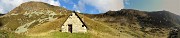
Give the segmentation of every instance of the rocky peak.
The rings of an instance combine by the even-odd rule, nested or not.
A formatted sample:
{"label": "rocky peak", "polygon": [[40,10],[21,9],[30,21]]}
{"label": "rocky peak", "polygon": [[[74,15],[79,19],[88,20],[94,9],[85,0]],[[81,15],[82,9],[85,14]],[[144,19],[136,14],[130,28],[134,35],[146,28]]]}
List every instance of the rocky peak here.
{"label": "rocky peak", "polygon": [[39,2],[29,1],[31,2],[27,2],[23,3],[19,6],[14,9],[7,14],[23,14],[27,12],[38,11],[45,11],[43,12],[47,11],[45,12],[50,11],[54,11],[55,13],[64,12],[70,11],[62,7],[56,6],[51,5],[43,2]]}
{"label": "rocky peak", "polygon": [[[62,18],[66,18],[72,11],[66,9],[62,7],[56,6],[51,5],[46,3],[40,2],[36,2],[32,1],[30,2],[26,2],[17,7],[11,11],[7,14],[1,17],[0,20],[0,24],[1,24],[6,27],[3,27],[3,29],[10,28],[7,30],[11,31],[15,31],[17,33],[23,33],[29,30],[29,29],[36,28],[34,27],[38,28],[40,28],[35,26],[39,26],[45,23],[55,21],[58,19]],[[54,29],[53,27],[52,29]],[[11,24],[12,23],[14,24]]]}

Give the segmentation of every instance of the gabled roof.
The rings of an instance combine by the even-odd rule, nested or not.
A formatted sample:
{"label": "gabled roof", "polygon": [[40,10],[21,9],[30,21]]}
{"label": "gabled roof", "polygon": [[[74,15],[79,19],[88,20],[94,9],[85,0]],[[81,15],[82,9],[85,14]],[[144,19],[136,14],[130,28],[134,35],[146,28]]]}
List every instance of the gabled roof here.
{"label": "gabled roof", "polygon": [[77,12],[73,11],[74,14],[75,12],[75,14],[80,20],[87,29],[89,29],[86,25],[78,15]]}
{"label": "gabled roof", "polygon": [[[75,15],[79,18],[82,23],[87,29],[88,31],[88,27],[86,25],[78,15],[77,12],[73,11],[74,14],[75,12]],[[66,19],[62,25],[66,22],[68,18],[66,18]],[[69,18],[71,15],[68,15]],[[62,27],[62,26],[61,25],[61,27]]]}

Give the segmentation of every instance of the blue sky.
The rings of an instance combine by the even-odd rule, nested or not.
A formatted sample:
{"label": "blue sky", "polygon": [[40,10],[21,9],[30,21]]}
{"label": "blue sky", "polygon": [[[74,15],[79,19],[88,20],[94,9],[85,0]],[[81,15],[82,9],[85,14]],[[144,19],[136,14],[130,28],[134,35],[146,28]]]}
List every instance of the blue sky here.
{"label": "blue sky", "polygon": [[135,9],[142,10],[151,11],[160,10],[161,5],[160,7],[162,0],[129,0],[128,3],[129,4],[124,4],[126,9]]}
{"label": "blue sky", "polygon": [[[100,7],[100,6],[98,6],[98,4],[97,5],[94,5],[95,3],[93,3],[93,2],[96,2],[95,0],[92,0],[92,2],[91,3],[84,3],[85,2],[89,1],[89,0],[86,1],[82,1],[82,0],[62,0],[62,1],[59,1],[61,5],[61,7],[64,7],[70,10],[79,11],[83,13],[89,13],[89,14],[99,14],[99,13],[105,13],[107,10],[106,9],[104,11],[103,8],[102,9],[99,9],[97,7]],[[122,3],[122,4],[119,4],[119,5],[122,5],[123,4],[123,1],[119,1],[120,3]],[[102,7],[110,4],[104,4],[104,5],[102,5]],[[84,4],[80,4],[79,2],[82,1]],[[106,2],[106,0],[105,1],[102,1],[102,3],[105,3]],[[122,7],[120,6],[120,9],[117,9],[119,10],[122,9]],[[115,6],[118,5],[118,4],[115,4]],[[113,8],[113,6],[109,6]],[[124,8],[124,5],[123,8]],[[75,7],[75,6],[77,6]],[[81,8],[83,8],[81,9]],[[99,2],[99,1],[98,1]],[[108,2],[107,2],[108,3]],[[93,4],[92,3],[93,3]],[[110,9],[111,10],[111,9]]]}
{"label": "blue sky", "polygon": [[16,7],[25,2],[32,1],[38,1],[48,3],[52,5],[63,7],[68,8],[66,9],[78,11],[82,13],[96,14],[103,13],[104,13],[110,10],[113,11],[115,11],[123,9],[134,9],[144,11],[160,11],[164,10],[169,11],[178,15],[180,15],[180,0],[0,0],[0,12],[6,14],[4,13],[8,13],[11,9],[12,10]]}
{"label": "blue sky", "polygon": [[[180,14],[179,8],[180,10],[179,4],[180,6],[180,1],[178,0],[122,0],[124,1],[120,1],[118,2],[122,2],[123,6],[122,9],[134,9],[144,11],[160,11],[165,10],[178,14]],[[78,5],[78,2],[82,0],[69,0],[69,2],[61,1],[60,2],[61,6],[65,7],[70,10],[78,10],[81,12],[86,13],[94,14],[103,13],[107,11],[106,9],[106,11],[102,11],[98,9],[97,8],[97,7],[93,5],[87,4],[84,5],[84,10],[74,9],[73,6],[74,5]],[[92,4],[94,1],[92,0]],[[104,3],[104,1],[101,2]],[[70,4],[73,3],[75,4]],[[116,9],[119,10],[121,9]],[[116,5],[118,5],[117,3]],[[119,5],[121,5],[120,3]]]}
{"label": "blue sky", "polygon": [[82,10],[78,9],[78,7],[77,8],[73,8],[75,4],[76,5],[78,6],[78,3],[80,0],[71,0],[69,1],[59,1],[61,5],[61,7],[64,7],[70,10],[77,11],[77,10],[83,13],[96,14],[100,13],[99,10],[94,7],[90,5],[85,5],[83,9]]}

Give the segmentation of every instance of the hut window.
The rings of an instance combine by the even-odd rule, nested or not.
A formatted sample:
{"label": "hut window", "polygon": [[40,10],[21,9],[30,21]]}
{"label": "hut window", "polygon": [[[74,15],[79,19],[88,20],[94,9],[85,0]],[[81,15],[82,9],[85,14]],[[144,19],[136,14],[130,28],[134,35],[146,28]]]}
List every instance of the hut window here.
{"label": "hut window", "polygon": [[85,25],[82,25],[83,28]]}

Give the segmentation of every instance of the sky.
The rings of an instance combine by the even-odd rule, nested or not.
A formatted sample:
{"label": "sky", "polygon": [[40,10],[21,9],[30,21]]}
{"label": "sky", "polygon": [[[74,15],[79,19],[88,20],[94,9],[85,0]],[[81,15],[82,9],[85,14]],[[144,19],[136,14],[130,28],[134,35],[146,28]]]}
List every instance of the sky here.
{"label": "sky", "polygon": [[83,13],[94,14],[104,13],[110,10],[113,11],[115,11],[123,9],[134,9],[144,11],[160,11],[164,10],[169,11],[175,14],[180,15],[180,0],[0,0],[0,12],[4,14],[9,12],[9,11],[14,9],[16,7],[25,2],[32,1],[38,1],[48,3],[52,5],[58,6],[66,8],[70,10],[72,10]]}

